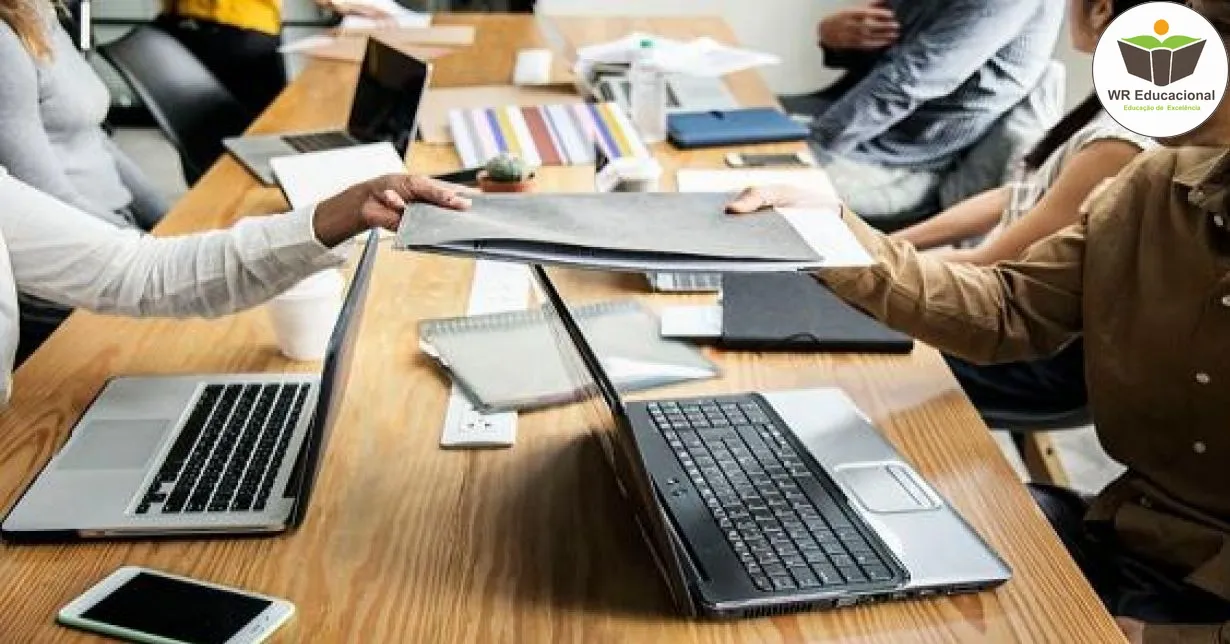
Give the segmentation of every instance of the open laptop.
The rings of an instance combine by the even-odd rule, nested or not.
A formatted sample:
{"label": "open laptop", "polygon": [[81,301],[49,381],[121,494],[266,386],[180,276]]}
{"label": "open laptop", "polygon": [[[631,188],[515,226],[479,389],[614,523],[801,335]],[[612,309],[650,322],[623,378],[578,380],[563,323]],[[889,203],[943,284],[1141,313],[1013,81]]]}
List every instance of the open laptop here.
{"label": "open laptop", "polygon": [[329,342],[320,375],[307,374],[128,377],[111,379],[75,426],[66,444],[47,464],[0,525],[0,533],[9,541],[58,541],[85,538],[271,533],[292,529],[304,521],[319,464],[343,402],[378,245],[378,236],[371,232],[365,246]]}
{"label": "open laptop", "polygon": [[273,158],[301,153],[334,149],[366,143],[386,141],[392,143],[403,158],[415,135],[418,110],[430,79],[431,66],[376,39],[369,37],[346,129],[340,130],[249,136],[225,139],[223,144],[245,167],[267,185],[274,185],[275,179],[270,163]]}
{"label": "open laptop", "polygon": [[535,265],[533,272],[547,299],[544,309],[560,346],[563,361],[595,413],[593,423],[620,486],[635,508],[637,522],[678,605],[688,613],[710,616],[758,616],[892,599],[977,591],[999,585],[1011,577],[1010,569],[879,433],[839,389],[771,391],[703,398],[624,402],[544,268]]}

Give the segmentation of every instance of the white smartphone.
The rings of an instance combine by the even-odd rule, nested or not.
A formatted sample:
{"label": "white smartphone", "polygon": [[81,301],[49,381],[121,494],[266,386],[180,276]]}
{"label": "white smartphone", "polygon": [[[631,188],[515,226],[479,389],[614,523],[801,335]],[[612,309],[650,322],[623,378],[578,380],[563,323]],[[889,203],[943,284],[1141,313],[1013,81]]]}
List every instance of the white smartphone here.
{"label": "white smartphone", "polygon": [[63,625],[140,643],[159,644],[255,644],[263,641],[294,613],[294,605],[287,601],[130,565],[119,569],[64,607],[57,615],[57,621]]}
{"label": "white smartphone", "polygon": [[795,153],[757,154],[729,153],[724,157],[727,165],[733,168],[779,167],[787,166],[802,167],[810,167],[815,165],[811,158],[807,153],[800,151]]}

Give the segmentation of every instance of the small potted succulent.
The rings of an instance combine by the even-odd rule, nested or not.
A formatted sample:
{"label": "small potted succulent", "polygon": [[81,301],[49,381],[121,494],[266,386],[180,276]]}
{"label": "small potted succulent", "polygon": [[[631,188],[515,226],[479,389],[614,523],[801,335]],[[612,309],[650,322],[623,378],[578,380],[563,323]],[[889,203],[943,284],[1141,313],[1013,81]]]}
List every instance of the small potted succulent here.
{"label": "small potted succulent", "polygon": [[526,163],[523,159],[516,155],[505,152],[491,158],[477,176],[480,189],[484,192],[493,193],[529,192],[534,190],[535,169]]}

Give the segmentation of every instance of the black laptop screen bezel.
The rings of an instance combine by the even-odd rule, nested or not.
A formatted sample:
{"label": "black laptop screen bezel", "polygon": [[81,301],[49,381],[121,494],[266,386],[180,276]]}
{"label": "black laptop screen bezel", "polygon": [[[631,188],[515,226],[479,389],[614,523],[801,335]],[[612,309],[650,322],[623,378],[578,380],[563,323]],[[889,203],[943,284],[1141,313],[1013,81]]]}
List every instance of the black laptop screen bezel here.
{"label": "black laptop screen bezel", "polygon": [[[363,143],[389,142],[394,145],[400,155],[405,156],[416,135],[419,111],[426,93],[431,73],[431,65],[369,36],[352,102],[346,133]],[[409,127],[390,129],[390,124],[397,123],[402,111],[409,114]],[[403,100],[388,100],[392,95],[400,95]]]}
{"label": "black laptop screen bezel", "polygon": [[379,231],[372,230],[368,234],[361,257],[354,272],[348,291],[330,338],[323,363],[317,394],[316,406],[289,480],[298,484],[287,486],[286,492],[296,498],[288,521],[291,527],[300,526],[306,515],[319,471],[319,465],[344,401],[358,337],[365,310],[367,297],[378,251]]}
{"label": "black laptop screen bezel", "polygon": [[[609,463],[624,493],[633,505],[643,534],[661,570],[674,601],[690,614],[695,613],[695,605],[683,572],[680,556],[672,537],[674,533],[647,466],[638,440],[618,390],[606,373],[595,350],[585,337],[579,324],[542,265],[533,264],[530,269],[546,298],[543,308],[548,325],[554,333],[559,326],[567,334],[566,338],[556,338],[566,371],[572,363],[565,354],[570,349],[584,366],[585,373],[576,375],[588,378],[609,410],[614,427],[605,429],[591,428],[605,433],[599,436]],[[592,392],[582,385],[580,389],[583,405],[593,402],[587,399]]]}

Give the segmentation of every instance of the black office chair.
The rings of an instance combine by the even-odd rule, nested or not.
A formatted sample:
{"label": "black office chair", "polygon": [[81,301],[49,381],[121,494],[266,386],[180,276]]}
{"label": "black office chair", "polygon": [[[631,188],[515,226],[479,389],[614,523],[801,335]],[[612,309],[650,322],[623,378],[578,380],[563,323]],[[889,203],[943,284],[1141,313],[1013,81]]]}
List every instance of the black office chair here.
{"label": "black office chair", "polygon": [[1032,411],[1001,409],[977,409],[988,427],[1008,431],[1020,455],[1032,482],[1062,487],[1069,486],[1068,476],[1049,437],[1049,432],[1082,428],[1093,424],[1093,417],[1087,405],[1074,409],[1059,411]]}
{"label": "black office chair", "polygon": [[143,25],[135,28],[119,40],[98,47],[97,51],[116,69],[148,109],[165,136],[178,151],[187,183],[193,185],[225,151],[222,139],[243,133],[253,117],[197,59],[173,37],[151,26]]}

